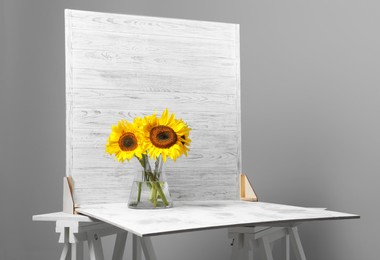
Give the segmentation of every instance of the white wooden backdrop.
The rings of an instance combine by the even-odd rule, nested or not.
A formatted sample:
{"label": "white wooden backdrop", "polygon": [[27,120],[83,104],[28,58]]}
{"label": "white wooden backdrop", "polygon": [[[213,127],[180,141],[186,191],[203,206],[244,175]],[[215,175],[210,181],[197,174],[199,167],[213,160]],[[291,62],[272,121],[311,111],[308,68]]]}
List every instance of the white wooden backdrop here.
{"label": "white wooden backdrop", "polygon": [[65,16],[66,32],[66,78],[67,158],[66,175],[74,178],[74,199],[77,204],[111,203],[127,201],[137,163],[117,163],[112,157],[105,153],[105,144],[111,129],[111,125],[122,119],[131,120],[134,116],[151,114],[155,111],[161,112],[167,107],[179,117],[186,121],[192,129],[190,136],[192,140],[189,156],[180,158],[176,163],[169,161],[166,166],[169,185],[174,200],[222,200],[238,198],[238,175],[241,169],[240,89],[239,26],[234,24],[147,17],[71,10],[66,10]]}

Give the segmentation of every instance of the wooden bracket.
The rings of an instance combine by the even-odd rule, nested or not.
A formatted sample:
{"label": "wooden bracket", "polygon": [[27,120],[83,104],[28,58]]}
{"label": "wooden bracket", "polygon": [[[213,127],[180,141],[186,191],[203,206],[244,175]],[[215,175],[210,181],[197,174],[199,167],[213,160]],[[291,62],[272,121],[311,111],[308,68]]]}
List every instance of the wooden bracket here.
{"label": "wooden bracket", "polygon": [[74,203],[73,194],[73,181],[71,176],[67,177],[64,177],[63,180],[63,212],[71,214],[77,214],[75,209],[79,206]]}
{"label": "wooden bracket", "polygon": [[254,191],[253,187],[245,174],[240,174],[239,180],[240,184],[240,199],[246,201],[257,202],[258,200],[258,198],[255,191]]}

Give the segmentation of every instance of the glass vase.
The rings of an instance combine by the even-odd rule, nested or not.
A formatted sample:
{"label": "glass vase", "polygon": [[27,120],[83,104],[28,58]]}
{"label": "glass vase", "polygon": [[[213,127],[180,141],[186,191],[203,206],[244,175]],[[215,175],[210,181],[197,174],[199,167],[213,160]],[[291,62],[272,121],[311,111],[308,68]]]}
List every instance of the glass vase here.
{"label": "glass vase", "polygon": [[131,191],[128,203],[128,208],[141,209],[150,209],[169,208],[173,206],[173,203],[170,195],[168,183],[167,184],[164,168],[164,163],[160,155],[154,162],[144,154],[143,157],[140,161],[141,167],[136,173],[132,184]]}

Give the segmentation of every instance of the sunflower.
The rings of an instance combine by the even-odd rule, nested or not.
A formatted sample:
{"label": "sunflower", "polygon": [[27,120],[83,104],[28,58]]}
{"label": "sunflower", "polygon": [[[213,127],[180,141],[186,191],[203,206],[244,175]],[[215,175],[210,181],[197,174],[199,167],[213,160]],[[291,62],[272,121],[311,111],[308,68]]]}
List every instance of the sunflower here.
{"label": "sunflower", "polygon": [[127,158],[128,161],[135,156],[141,159],[143,151],[142,147],[142,143],[143,139],[140,131],[142,120],[141,118],[136,118],[133,123],[133,124],[125,120],[120,120],[117,125],[112,125],[112,131],[107,141],[106,146],[106,152],[113,156],[114,153],[116,159],[120,162],[124,162]]}
{"label": "sunflower", "polygon": [[155,159],[162,154],[163,161],[166,162],[167,157],[173,159],[174,161],[183,154],[187,155],[191,141],[189,138],[189,133],[191,129],[187,125],[182,119],[175,119],[175,114],[169,115],[168,109],[165,109],[160,118],[157,118],[156,113],[152,115],[144,117],[143,129],[144,135],[144,150],[147,150],[151,157]]}

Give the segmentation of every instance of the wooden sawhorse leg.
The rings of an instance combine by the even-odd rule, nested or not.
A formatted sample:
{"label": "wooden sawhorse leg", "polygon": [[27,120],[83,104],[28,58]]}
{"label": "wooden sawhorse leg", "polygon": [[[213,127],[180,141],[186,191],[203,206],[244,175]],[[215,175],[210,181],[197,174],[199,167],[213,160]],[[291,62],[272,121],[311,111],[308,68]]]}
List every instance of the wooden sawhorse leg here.
{"label": "wooden sawhorse leg", "polygon": [[301,242],[298,231],[297,227],[289,227],[288,230],[290,238],[291,244],[293,247],[297,260],[306,260],[306,258]]}
{"label": "wooden sawhorse leg", "polygon": [[124,255],[124,252],[128,234],[128,232],[121,232],[123,233],[118,233],[116,236],[115,244],[113,253],[112,260],[122,260]]}
{"label": "wooden sawhorse leg", "polygon": [[154,250],[152,242],[150,237],[140,237],[134,234],[132,234],[132,260],[141,260],[142,258],[141,252],[143,252],[146,260],[157,260],[157,257]]}
{"label": "wooden sawhorse leg", "polygon": [[83,242],[79,242],[79,241],[76,243],[72,243],[66,242],[64,245],[63,250],[61,255],[60,260],[82,260],[83,258]]}
{"label": "wooden sawhorse leg", "polygon": [[64,244],[63,250],[61,255],[60,260],[83,260],[83,242],[87,241],[89,250],[90,260],[104,260],[104,257],[101,238],[105,236],[116,234],[115,246],[113,253],[112,260],[122,260],[123,258],[128,232],[108,224],[99,222],[93,223],[81,223],[77,221],[56,221],[56,232],[60,234],[59,242]]}
{"label": "wooden sawhorse leg", "polygon": [[132,260],[141,260],[142,258],[141,252],[142,252],[141,244],[141,240],[140,239],[137,235],[133,234],[132,235]]}

